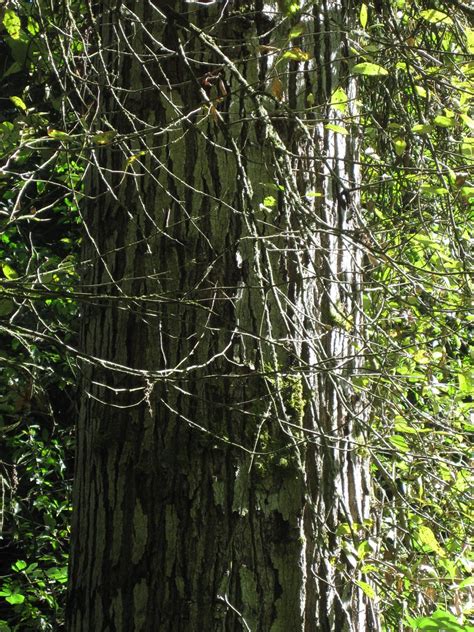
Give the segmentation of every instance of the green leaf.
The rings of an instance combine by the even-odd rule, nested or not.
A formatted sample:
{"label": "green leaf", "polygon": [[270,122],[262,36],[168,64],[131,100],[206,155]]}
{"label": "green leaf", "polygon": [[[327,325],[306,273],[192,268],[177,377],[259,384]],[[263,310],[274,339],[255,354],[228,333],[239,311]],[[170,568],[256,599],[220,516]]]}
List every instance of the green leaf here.
{"label": "green leaf", "polygon": [[335,109],[344,113],[347,111],[348,97],[346,93],[342,87],[338,87],[333,93],[331,97],[331,107]]}
{"label": "green leaf", "polygon": [[419,85],[415,85],[415,90],[416,94],[422,98],[427,98],[427,91],[424,87]]}
{"label": "green leaf", "polygon": [[386,69],[379,65],[372,63],[368,62],[364,62],[355,65],[352,70],[356,74],[368,76],[386,76],[390,73]]}
{"label": "green leaf", "polygon": [[293,47],[283,53],[282,58],[291,60],[300,61],[309,61],[310,57],[309,53],[306,52],[297,47]]}
{"label": "green leaf", "polygon": [[272,196],[266,196],[263,201],[263,205],[268,208],[272,208],[276,206],[277,202],[276,198]]}
{"label": "green leaf", "polygon": [[8,280],[12,280],[18,278],[18,273],[8,264],[2,264],[1,266],[3,274]]}
{"label": "green leaf", "polygon": [[21,26],[21,20],[13,10],[7,9],[5,12],[3,19],[3,24],[8,34],[12,39],[17,40],[20,38]]}
{"label": "green leaf", "polygon": [[23,594],[19,593],[14,593],[9,596],[5,597],[5,600],[9,603],[13,605],[20,604],[24,602],[25,601],[25,597]]}
{"label": "green leaf", "polygon": [[27,563],[23,560],[17,560],[12,566],[12,570],[19,572],[23,570],[27,567]]}
{"label": "green leaf", "polygon": [[46,571],[46,575],[51,579],[53,579],[61,583],[66,583],[67,579],[67,567],[54,567]]}
{"label": "green leaf", "polygon": [[418,533],[418,537],[421,543],[436,553],[441,557],[445,557],[446,555],[444,551],[438,542],[432,530],[428,527],[423,525],[419,529]]}
{"label": "green leaf", "polygon": [[63,131],[58,130],[49,128],[47,133],[49,137],[55,140],[66,141],[66,142],[71,140],[71,135]]}
{"label": "green leaf", "polygon": [[415,619],[410,619],[410,625],[416,630],[424,630],[428,632],[474,632],[474,626],[465,625],[461,625],[451,613],[441,610],[437,610],[429,617],[419,617]]}
{"label": "green leaf", "polygon": [[303,23],[300,23],[294,26],[293,26],[289,34],[288,39],[291,40],[301,36],[304,33],[305,27]]}
{"label": "green leaf", "polygon": [[98,145],[106,145],[112,142],[117,135],[117,130],[108,130],[110,131],[100,132],[96,133],[92,138],[93,142]]}
{"label": "green leaf", "polygon": [[414,133],[421,134],[425,134],[429,133],[433,131],[433,127],[431,125],[427,124],[415,124],[410,130]]}
{"label": "green leaf", "polygon": [[21,98],[17,96],[11,96],[9,97],[11,101],[15,106],[23,111],[27,111],[27,106]]}
{"label": "green leaf", "polygon": [[474,119],[470,117],[466,114],[462,113],[461,115],[460,113],[460,117],[464,123],[469,129],[474,130]]}
{"label": "green leaf", "polygon": [[474,161],[474,137],[466,137],[462,140],[461,147],[461,152],[464,158],[468,161]]}
{"label": "green leaf", "polygon": [[449,128],[455,126],[455,121],[453,118],[441,115],[439,115],[435,117],[433,121],[435,125],[440,126],[438,127]]}
{"label": "green leaf", "polygon": [[404,154],[407,146],[407,142],[402,138],[395,138],[393,142],[395,150],[396,155],[400,157]]}
{"label": "green leaf", "polygon": [[420,16],[427,21],[434,24],[439,24],[439,23],[452,25],[453,23],[452,19],[446,14],[440,11],[432,9],[430,10],[424,10],[420,12]]}
{"label": "green leaf", "polygon": [[361,580],[359,580],[355,582],[370,599],[373,599],[377,596],[373,587],[367,583]]}
{"label": "green leaf", "polygon": [[334,131],[334,132],[339,134],[346,135],[349,133],[347,129],[345,127],[335,124],[330,123],[325,125],[325,129]]}
{"label": "green leaf", "polygon": [[474,585],[474,577],[469,577],[459,583],[458,588],[459,589],[460,589]]}
{"label": "green leaf", "polygon": [[395,430],[398,432],[403,432],[409,434],[417,434],[417,430],[413,428],[406,422],[402,419],[399,419],[401,420],[395,422]]}
{"label": "green leaf", "polygon": [[367,24],[368,18],[368,8],[366,3],[364,1],[361,6],[359,16],[360,23],[363,29],[365,29]]}
{"label": "green leaf", "polygon": [[33,17],[29,16],[28,15],[27,29],[30,34],[34,36],[35,35],[39,32],[40,28],[38,23]]}
{"label": "green leaf", "polygon": [[401,435],[396,434],[389,437],[389,439],[390,443],[395,447],[397,451],[402,452],[406,452],[410,449],[405,438]]}

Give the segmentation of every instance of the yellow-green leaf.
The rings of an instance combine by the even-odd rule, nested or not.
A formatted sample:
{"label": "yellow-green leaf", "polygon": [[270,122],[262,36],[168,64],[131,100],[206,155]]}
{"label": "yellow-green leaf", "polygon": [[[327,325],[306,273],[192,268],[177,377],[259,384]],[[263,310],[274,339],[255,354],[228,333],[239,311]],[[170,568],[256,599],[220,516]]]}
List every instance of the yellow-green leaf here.
{"label": "yellow-green leaf", "polygon": [[461,152],[464,158],[469,162],[474,161],[474,137],[466,137],[462,140],[461,147]]}
{"label": "yellow-green leaf", "polygon": [[407,146],[407,142],[402,138],[395,138],[393,142],[396,155],[400,157],[401,156],[403,155],[405,151]]}
{"label": "yellow-green leaf", "polygon": [[409,434],[417,434],[417,430],[409,425],[409,424],[400,417],[397,417],[395,423],[395,428],[396,432],[401,432]]}
{"label": "yellow-green leaf", "polygon": [[452,19],[445,13],[432,9],[428,10],[424,10],[420,12],[420,16],[427,21],[434,24],[438,24],[441,23],[447,25],[452,25],[453,23]]}
{"label": "yellow-green leaf", "polygon": [[23,111],[27,111],[27,106],[21,98],[17,96],[10,96],[11,101],[15,106]]}
{"label": "yellow-green leaf", "polygon": [[39,31],[39,25],[37,21],[33,18],[30,16],[28,16],[27,28],[28,32],[32,35],[36,35]]}
{"label": "yellow-green leaf", "polygon": [[390,73],[386,69],[381,66],[380,65],[368,62],[365,62],[357,64],[353,67],[353,72],[356,74],[368,76],[386,76]]}
{"label": "yellow-green leaf", "polygon": [[469,129],[474,130],[474,119],[473,119],[466,114],[461,114],[460,117],[463,121],[464,123]]}
{"label": "yellow-green leaf", "polygon": [[370,599],[375,599],[376,595],[374,588],[368,584],[368,583],[361,580],[359,580],[355,582]]}
{"label": "yellow-green leaf", "polygon": [[346,135],[349,133],[347,129],[345,127],[335,124],[330,123],[325,125],[325,129],[327,129],[333,131],[338,134]]}
{"label": "yellow-green leaf", "polygon": [[422,98],[426,98],[427,96],[427,92],[425,88],[419,85],[415,85],[415,90],[418,96],[419,96]]}
{"label": "yellow-green leaf", "polygon": [[145,151],[141,151],[136,154],[131,155],[127,160],[126,163],[126,167],[127,167],[134,163],[135,161],[146,153]]}
{"label": "yellow-green leaf", "polygon": [[106,145],[112,142],[117,135],[117,131],[113,130],[108,130],[110,131],[100,132],[96,133],[92,138],[93,142],[98,145]]}
{"label": "yellow-green leaf", "polygon": [[411,128],[412,133],[422,134],[431,133],[429,132],[433,131],[433,127],[431,125],[425,124],[417,124]]}
{"label": "yellow-green leaf", "polygon": [[16,40],[20,38],[21,26],[21,21],[14,11],[8,8],[5,12],[3,19],[3,24],[8,34],[12,39]]}
{"label": "yellow-green leaf", "polygon": [[436,553],[441,557],[445,557],[446,554],[438,542],[433,532],[430,527],[425,526],[421,526],[418,532],[418,536],[421,543],[429,548]]}
{"label": "yellow-green leaf", "polygon": [[293,47],[283,53],[282,58],[297,61],[308,61],[310,58],[310,54],[297,47]]}
{"label": "yellow-green leaf", "polygon": [[366,3],[362,3],[359,16],[360,22],[361,25],[363,29],[365,29],[367,24],[368,18],[368,8]]}
{"label": "yellow-green leaf", "polygon": [[55,140],[66,141],[67,141],[71,140],[71,136],[67,133],[66,132],[50,128],[49,128],[47,132],[49,137]]}
{"label": "yellow-green leaf", "polygon": [[272,208],[272,207],[276,206],[277,202],[276,198],[272,196],[266,196],[263,201],[263,205],[266,207]]}
{"label": "yellow-green leaf", "polygon": [[338,87],[333,93],[331,97],[331,107],[339,111],[343,112],[343,113],[347,111],[348,97],[346,93],[342,87]]}
{"label": "yellow-green leaf", "polygon": [[5,277],[6,278],[10,280],[18,278],[18,274],[10,265],[6,264],[2,264],[2,271]]}
{"label": "yellow-green leaf", "polygon": [[301,36],[304,32],[305,28],[303,23],[296,24],[298,25],[293,26],[289,34],[288,39],[291,40]]}
{"label": "yellow-green leaf", "polygon": [[400,452],[406,452],[410,449],[409,448],[408,444],[405,438],[401,435],[396,434],[389,437],[389,440],[396,450]]}
{"label": "yellow-green leaf", "polygon": [[449,128],[454,126],[455,125],[455,121],[453,118],[441,115],[437,115],[433,120],[434,124],[440,127]]}

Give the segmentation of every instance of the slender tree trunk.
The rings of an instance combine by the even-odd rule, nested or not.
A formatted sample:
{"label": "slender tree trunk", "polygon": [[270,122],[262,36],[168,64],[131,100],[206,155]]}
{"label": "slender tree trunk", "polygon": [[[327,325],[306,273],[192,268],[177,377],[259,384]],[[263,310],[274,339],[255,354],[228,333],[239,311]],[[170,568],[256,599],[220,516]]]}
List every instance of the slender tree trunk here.
{"label": "slender tree trunk", "polygon": [[[343,112],[328,105],[335,90],[342,87],[348,98],[346,115],[355,115],[354,88],[349,78],[347,34],[352,27],[353,7],[349,0],[323,0],[301,16],[287,17],[256,2],[107,2],[100,3],[90,50],[89,86],[95,86],[98,102],[96,128],[117,131],[115,139],[97,135],[88,170],[84,223],[84,286],[97,297],[83,310],[84,393],[79,420],[68,616],[68,631],[215,631],[290,632],[379,630],[372,602],[355,582],[364,580],[350,546],[367,538],[369,511],[368,469],[362,458],[366,412],[351,383],[359,368],[361,256],[354,239],[358,209],[355,137],[334,133],[326,123],[342,124]],[[302,36],[290,37],[291,29],[300,24]]]}

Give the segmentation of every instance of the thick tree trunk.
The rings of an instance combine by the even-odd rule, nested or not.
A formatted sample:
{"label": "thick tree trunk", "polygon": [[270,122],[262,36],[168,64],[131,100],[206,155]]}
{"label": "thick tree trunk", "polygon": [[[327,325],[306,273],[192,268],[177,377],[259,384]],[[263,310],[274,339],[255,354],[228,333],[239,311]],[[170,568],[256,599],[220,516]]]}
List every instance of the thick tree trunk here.
{"label": "thick tree trunk", "polygon": [[[89,81],[96,82],[99,127],[119,132],[113,142],[91,151],[84,216],[84,286],[98,296],[83,311],[84,393],[79,421],[68,617],[69,632],[134,631],[362,631],[379,629],[372,604],[355,582],[363,579],[349,543],[367,538],[369,502],[368,470],[363,461],[364,406],[350,384],[360,363],[356,353],[360,328],[360,254],[353,238],[358,206],[355,140],[324,127],[329,122],[341,124],[342,112],[328,106],[335,88],[342,87],[349,97],[348,114],[353,114],[354,87],[349,80],[346,37],[353,20],[349,0],[325,0],[305,15],[285,18],[257,2],[109,2],[100,3]],[[289,40],[290,30],[299,22],[305,35]]]}

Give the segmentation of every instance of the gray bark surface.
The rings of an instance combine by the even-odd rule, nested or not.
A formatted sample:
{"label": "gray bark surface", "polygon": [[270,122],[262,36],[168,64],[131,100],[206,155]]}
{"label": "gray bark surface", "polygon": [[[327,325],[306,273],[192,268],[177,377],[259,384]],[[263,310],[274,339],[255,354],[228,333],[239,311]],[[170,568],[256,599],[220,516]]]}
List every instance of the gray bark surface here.
{"label": "gray bark surface", "polygon": [[[119,132],[112,143],[91,150],[84,210],[84,288],[97,296],[83,312],[83,395],[78,430],[68,621],[69,632],[227,631],[278,632],[360,632],[379,629],[373,604],[356,583],[363,578],[347,551],[347,529],[361,541],[368,536],[370,488],[363,447],[367,410],[351,384],[361,364],[361,253],[353,237],[358,215],[357,141],[325,128],[327,122],[340,123],[341,114],[328,105],[335,88],[344,87],[355,115],[354,88],[349,77],[347,33],[352,24],[352,1],[326,0],[297,20],[272,13],[260,3],[103,2],[98,13],[91,78],[98,100],[97,127]],[[263,44],[284,50],[295,45],[308,52],[308,60],[278,62],[261,50]],[[289,28],[301,19],[306,37],[288,42]],[[275,77],[282,83],[283,98],[276,95]]]}

